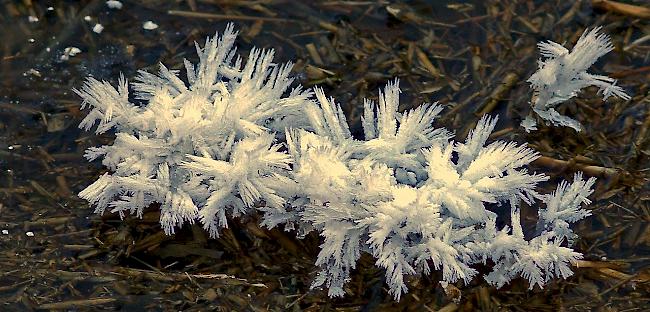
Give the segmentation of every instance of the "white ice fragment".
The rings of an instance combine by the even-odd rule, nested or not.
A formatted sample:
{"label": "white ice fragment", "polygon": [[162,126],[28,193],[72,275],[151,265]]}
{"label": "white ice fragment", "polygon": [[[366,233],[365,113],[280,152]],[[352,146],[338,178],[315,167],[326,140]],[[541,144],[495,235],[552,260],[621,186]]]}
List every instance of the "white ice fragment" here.
{"label": "white ice fragment", "polygon": [[81,52],[81,51],[79,48],[75,47],[68,47],[64,49],[64,52],[62,56],[61,54],[61,60],[68,60],[69,58],[74,56]]}
{"label": "white ice fragment", "polygon": [[41,77],[41,72],[33,68],[32,68],[28,70],[24,73],[25,76],[30,75],[36,76],[37,77]]}
{"label": "white ice fragment", "polygon": [[151,21],[146,21],[143,25],[143,29],[148,30],[154,30],[158,28],[158,25],[155,23]]}
{"label": "white ice fragment", "polygon": [[64,52],[71,56],[75,56],[77,54],[81,52],[81,50],[79,48],[75,47],[69,47],[65,49]]}
{"label": "white ice fragment", "polygon": [[9,233],[9,231],[5,229],[3,230],[2,231],[3,236],[4,235],[8,235]]}
{"label": "white ice fragment", "polygon": [[87,16],[84,17],[84,19],[87,23],[88,22],[92,21],[92,17],[87,15]]}
{"label": "white ice fragment", "polygon": [[120,1],[114,0],[110,0],[106,1],[106,5],[109,7],[107,8],[119,10],[120,9],[124,6],[123,5]]}
{"label": "white ice fragment", "polygon": [[29,231],[25,233],[26,235],[26,236],[30,237],[34,237],[35,234],[33,233],[35,232]]}
{"label": "white ice fragment", "polygon": [[528,115],[521,123],[521,127],[523,127],[526,132],[529,133],[538,129],[537,126],[535,119],[530,115]]}
{"label": "white ice fragment", "polygon": [[29,17],[28,15],[28,20],[30,23],[34,23],[39,21],[38,17],[30,15]]}
{"label": "white ice fragment", "polygon": [[97,23],[97,25],[96,23],[92,30],[96,33],[99,34],[104,30],[104,28],[101,24]]}

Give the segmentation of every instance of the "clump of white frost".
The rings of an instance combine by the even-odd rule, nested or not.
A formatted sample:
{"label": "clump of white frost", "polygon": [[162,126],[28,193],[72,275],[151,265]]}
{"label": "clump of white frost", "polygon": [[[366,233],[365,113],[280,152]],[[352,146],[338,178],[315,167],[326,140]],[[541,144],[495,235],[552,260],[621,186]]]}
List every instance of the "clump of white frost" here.
{"label": "clump of white frost", "polygon": [[158,28],[159,26],[155,23],[152,21],[145,21],[147,22],[143,23],[143,29],[148,30],[154,30]]}
{"label": "clump of white frost", "polygon": [[[582,89],[589,86],[597,86],[604,101],[611,96],[615,96],[625,100],[631,99],[621,87],[616,85],[616,80],[607,76],[591,74],[586,71],[602,56],[614,49],[608,36],[599,32],[601,27],[597,27],[583,33],[571,51],[559,44],[552,41],[537,43],[543,59],[538,61],[538,69],[528,80],[535,92],[532,105],[533,110],[538,116],[554,125],[570,127],[578,131],[582,130],[579,122],[556,111],[555,107],[561,103],[575,96]],[[530,115],[522,125],[526,131],[536,130],[534,120]]]}
{"label": "clump of white frost", "polygon": [[75,47],[66,47],[63,52],[63,53],[60,57],[60,58],[62,61],[66,61],[70,59],[70,57],[73,57],[78,54],[82,52],[79,48]]}
{"label": "clump of white frost", "polygon": [[[487,144],[488,138],[494,129],[497,119],[484,116],[464,142],[452,141],[447,130],[432,128],[431,123],[440,110],[437,105],[425,105],[401,114],[397,112],[399,90],[397,82],[388,84],[379,98],[379,105],[366,101],[363,122],[365,141],[352,138],[339,106],[317,91],[320,108],[314,105],[308,110],[313,132],[297,129],[287,132],[288,149],[294,160],[292,178],[297,185],[285,210],[265,209],[264,225],[271,227],[284,223],[304,231],[317,230],[324,239],[316,264],[322,268],[312,287],[327,286],[330,296],[344,296],[344,287],[362,252],[368,252],[376,258],[376,265],[385,269],[389,292],[397,299],[408,290],[403,276],[419,273],[429,274],[431,270],[442,271],[442,282],[451,283],[461,280],[467,285],[478,273],[471,265],[479,263],[495,263],[493,271],[483,277],[490,283],[499,287],[520,275],[535,285],[542,286],[554,277],[568,277],[571,273],[570,265],[582,256],[566,246],[567,238],[573,238],[568,224],[589,215],[580,206],[591,192],[594,178],[584,182],[579,174],[571,186],[564,181],[554,194],[544,195],[537,192],[537,185],[548,179],[546,175],[528,172],[526,166],[540,155],[521,143],[498,141]],[[525,239],[520,219],[520,204],[536,205],[536,202],[546,202],[539,222],[541,230]],[[511,208],[511,225],[497,229],[497,218],[503,218],[490,210],[496,205],[506,205]]]}
{"label": "clump of white frost", "polygon": [[107,7],[111,9],[115,9],[117,10],[122,9],[123,5],[120,1],[114,0],[107,0],[106,3]]}
{"label": "clump of white frost", "polygon": [[[271,228],[282,225],[287,230],[296,230],[299,237],[316,230],[324,239],[316,263],[321,270],[311,287],[327,286],[329,296],[344,296],[344,286],[363,251],[375,256],[377,266],[385,269],[389,291],[397,300],[408,290],[404,276],[441,270],[441,283],[469,282],[479,274],[474,264],[493,264],[493,270],[484,276],[487,282],[499,287],[519,276],[540,287],[554,278],[572,275],[570,265],[583,256],[569,248],[575,237],[569,225],[589,215],[582,206],[588,203],[595,179],[583,180],[581,174],[576,174],[572,183],[562,182],[552,194],[539,194],[537,185],[549,179],[544,174],[528,172],[527,166],[540,155],[524,144],[504,141],[487,142],[497,123],[497,117],[484,116],[463,142],[454,140],[450,131],[432,125],[442,108],[436,102],[399,113],[399,81],[390,82],[379,94],[378,103],[366,99],[362,120],[364,139],[353,138],[341,107],[318,87],[313,94],[298,87],[289,91],[291,64],[279,65],[272,62],[273,50],[252,49],[245,63],[234,51],[235,32],[230,24],[223,34],[207,40],[204,48],[197,45],[198,65],[185,60],[187,83],[162,64],[157,75],[142,71],[131,85],[122,76],[117,87],[90,78],[78,93],[91,110],[80,126],[88,130],[97,123],[97,134],[113,129],[117,137],[112,145],[91,148],[85,153],[88,160],[99,158],[110,171],[78,194],[96,207],[95,211],[142,215],[144,209],[154,203],[161,204],[160,224],[168,235],[186,223],[198,222],[215,238],[231,217],[258,211],[263,212],[262,225]],[[541,202],[536,232],[524,234],[520,218],[521,205],[537,206]],[[499,228],[496,223],[506,217],[495,214],[494,206],[510,207],[510,224]],[[140,99],[141,105],[134,104],[130,98]]]}
{"label": "clump of white frost", "polygon": [[[237,34],[231,23],[222,35],[207,40],[204,47],[195,46],[200,60],[197,65],[185,61],[188,84],[177,77],[178,72],[167,69],[162,63],[158,75],[142,71],[131,85],[122,77],[116,89],[108,83],[89,78],[81,90],[75,90],[84,100],[82,108],[90,107],[91,111],[79,126],[88,130],[97,123],[96,134],[115,129],[116,139],[112,145],[90,148],[86,153],[87,159],[103,158],[103,164],[111,170],[81,192],[79,196],[95,204],[97,214],[107,210],[121,214],[129,213],[141,216],[144,208],[153,203],[161,204],[161,224],[166,233],[171,234],[184,223],[200,222],[213,237],[218,235],[218,229],[227,226],[226,214],[237,215],[247,213],[256,201],[263,199],[270,206],[282,206],[282,200],[275,190],[288,172],[288,155],[279,152],[273,134],[290,126],[307,102],[310,94],[298,87],[288,91],[293,79],[289,77],[292,64],[279,65],[272,62],[273,50],[253,49],[245,62],[235,53],[234,42]],[[129,86],[134,92],[133,97],[143,101],[145,105],[136,105],[130,101]]]}

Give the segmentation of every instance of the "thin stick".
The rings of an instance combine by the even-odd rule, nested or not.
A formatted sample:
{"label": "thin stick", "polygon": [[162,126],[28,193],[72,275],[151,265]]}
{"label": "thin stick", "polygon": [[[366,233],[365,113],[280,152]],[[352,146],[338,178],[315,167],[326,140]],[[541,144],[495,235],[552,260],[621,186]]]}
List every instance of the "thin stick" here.
{"label": "thin stick", "polygon": [[513,72],[506,74],[506,75],[501,83],[494,90],[490,95],[488,100],[479,112],[474,112],[478,116],[482,116],[488,113],[492,112],[499,102],[505,98],[508,93],[516,84],[519,80],[519,75]]}
{"label": "thin stick", "polygon": [[554,168],[560,169],[560,170],[572,168],[583,171],[590,176],[614,176],[625,175],[627,172],[619,169],[606,167],[597,166],[580,164],[575,162],[575,160],[571,160],[569,161],[556,159],[549,157],[545,156],[541,156],[533,162],[533,164],[545,167]]}
{"label": "thin stick", "polygon": [[83,307],[87,306],[100,305],[112,303],[117,301],[117,299],[111,298],[94,298],[92,299],[74,300],[58,302],[46,304],[38,305],[38,309],[48,310],[59,309],[66,309],[74,307]]}
{"label": "thin stick", "polygon": [[213,19],[241,20],[254,21],[282,22],[287,22],[296,23],[301,22],[296,20],[282,18],[264,17],[255,16],[235,15],[219,14],[211,13],[197,12],[174,10],[169,10],[167,13],[170,15],[198,18]]}
{"label": "thin stick", "polygon": [[595,7],[614,12],[619,14],[631,16],[646,19],[650,19],[650,8],[634,5],[612,1],[604,0],[592,0],[592,5]]}

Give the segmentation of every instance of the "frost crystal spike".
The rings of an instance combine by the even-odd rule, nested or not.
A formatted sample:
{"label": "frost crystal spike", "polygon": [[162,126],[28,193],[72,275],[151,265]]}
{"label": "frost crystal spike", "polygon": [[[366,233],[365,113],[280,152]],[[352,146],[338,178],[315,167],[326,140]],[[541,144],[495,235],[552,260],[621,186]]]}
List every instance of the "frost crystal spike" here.
{"label": "frost crystal spike", "polygon": [[[578,131],[582,130],[579,122],[556,111],[555,107],[561,103],[573,97],[582,89],[589,86],[597,86],[604,101],[612,95],[628,101],[630,98],[621,87],[616,85],[616,80],[606,76],[587,73],[588,68],[595,63],[597,59],[611,51],[613,47],[608,36],[599,32],[601,28],[597,27],[583,33],[573,48],[571,52],[561,45],[552,41],[538,43],[538,47],[543,58],[538,61],[538,69],[528,80],[535,92],[532,105],[533,110],[538,116],[554,125],[570,127]],[[533,117],[528,116],[522,125],[527,132],[537,129]]]}

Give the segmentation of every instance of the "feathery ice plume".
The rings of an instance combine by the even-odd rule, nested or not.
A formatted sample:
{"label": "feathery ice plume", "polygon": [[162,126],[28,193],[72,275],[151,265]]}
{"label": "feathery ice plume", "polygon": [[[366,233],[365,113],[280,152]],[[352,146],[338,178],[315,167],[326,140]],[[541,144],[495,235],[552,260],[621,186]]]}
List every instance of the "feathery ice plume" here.
{"label": "feathery ice plume", "polygon": [[[324,239],[316,264],[322,268],[312,287],[327,286],[330,296],[344,296],[344,287],[362,252],[368,252],[376,258],[376,265],[385,269],[389,291],[397,300],[408,290],[403,276],[419,273],[428,274],[433,269],[442,271],[442,282],[471,281],[478,273],[471,265],[490,261],[496,263],[494,270],[484,277],[489,283],[500,286],[519,276],[526,278],[534,285],[542,286],[554,277],[571,275],[570,264],[580,258],[580,254],[563,245],[572,234],[568,224],[589,215],[580,205],[587,202],[594,180],[584,182],[579,174],[572,185],[563,183],[553,195],[539,194],[536,190],[537,184],[548,179],[545,175],[529,173],[525,167],[539,155],[524,145],[501,141],[486,143],[498,120],[484,116],[463,144],[450,140],[451,135],[443,129],[432,128],[431,123],[440,110],[437,105],[424,105],[402,114],[397,112],[400,90],[396,81],[388,84],[379,97],[379,106],[367,100],[362,120],[366,140],[360,141],[352,137],[339,107],[333,100],[318,95],[319,105],[313,104],[309,109],[313,132],[297,129],[289,130],[286,136],[289,152],[294,160],[292,178],[300,188],[296,188],[284,210],[266,209],[263,224],[270,228],[286,222],[291,230],[297,227],[304,231],[317,230]],[[547,208],[541,211],[539,225],[542,230],[530,240],[525,240],[519,214],[520,203],[532,205],[538,200],[547,203]],[[490,210],[493,205],[511,206],[511,226],[500,229],[496,227],[498,215]]]}
{"label": "feathery ice plume", "polygon": [[121,76],[117,90],[108,83],[89,78],[81,90],[75,90],[83,99],[82,108],[89,105],[92,109],[79,126],[89,130],[98,120],[97,134],[114,128],[117,133],[113,145],[90,148],[86,153],[88,160],[103,157],[103,164],[111,170],[81,192],[79,196],[95,204],[97,213],[103,213],[107,208],[122,215],[127,212],[141,216],[144,208],[153,203],[161,204],[161,224],[167,234],[174,234],[174,228],[188,222],[200,221],[213,237],[218,235],[218,228],[227,226],[225,209],[232,209],[234,214],[244,213],[258,201],[263,200],[270,206],[282,206],[283,202],[274,189],[284,181],[289,162],[288,154],[279,152],[280,145],[273,145],[273,132],[284,131],[285,127],[306,124],[302,110],[312,95],[299,87],[287,91],[293,80],[289,75],[293,64],[279,65],[272,63],[274,50],[253,49],[242,68],[242,57],[236,56],[234,42],[237,35],[230,23],[222,35],[207,39],[204,48],[195,45],[200,61],[196,66],[185,60],[187,83],[181,80],[176,73],[161,64],[158,75],[142,71],[131,86],[135,92],[135,97],[144,101],[144,106],[130,103],[127,81]]}
{"label": "feathery ice plume", "polygon": [[[626,94],[622,88],[616,85],[616,80],[607,76],[590,74],[587,70],[597,59],[611,51],[613,47],[608,36],[599,32],[601,28],[597,27],[589,31],[584,32],[570,52],[560,44],[550,41],[538,43],[538,47],[544,60],[538,60],[538,69],[528,80],[535,92],[532,105],[533,110],[538,116],[554,125],[570,127],[579,132],[581,128],[580,123],[572,118],[562,115],[554,109],[559,104],[575,96],[579,90],[589,86],[597,86],[604,101],[611,96],[615,96],[625,100],[630,100],[630,96]],[[526,131],[536,130],[536,124],[532,116],[528,116],[522,124]]]}
{"label": "feathery ice plume", "polygon": [[[362,121],[364,140],[353,137],[340,105],[315,87],[316,102],[311,99],[312,93],[297,87],[289,92],[291,65],[272,64],[273,51],[253,49],[244,65],[233,46],[236,35],[231,24],[222,35],[207,40],[203,48],[196,46],[200,61],[196,66],[186,60],[187,83],[161,64],[159,75],[142,72],[131,86],[142,106],[130,102],[128,82],[122,77],[117,88],[90,78],[78,93],[92,110],[79,126],[89,129],[98,121],[97,134],[114,129],[117,137],[112,145],[89,148],[84,155],[90,160],[101,158],[110,171],[78,194],[96,207],[96,213],[112,212],[142,215],[144,209],[155,202],[161,205],[161,225],[168,235],[185,223],[200,222],[213,238],[226,226],[228,217],[246,214],[256,209],[263,212],[262,225],[271,228],[281,225],[287,230],[297,230],[299,237],[317,230],[324,239],[316,263],[321,270],[311,287],[327,286],[330,296],[344,296],[344,287],[362,252],[370,253],[385,272],[390,294],[397,300],[408,290],[404,276],[441,270],[441,283],[469,282],[480,273],[472,265],[493,263],[493,270],[483,278],[499,287],[519,276],[540,287],[554,278],[571,276],[570,265],[583,255],[569,248],[575,237],[569,225],[589,215],[582,206],[587,204],[595,181],[576,174],[572,183],[562,182],[552,194],[539,194],[537,188],[548,176],[529,172],[527,166],[540,155],[525,145],[503,141],[487,142],[498,120],[485,115],[462,143],[453,140],[450,131],[432,126],[442,107],[436,104],[426,104],[402,113],[398,112],[400,88],[398,80],[388,83],[376,102],[365,100]],[[592,81],[608,84],[609,80],[583,72],[593,61],[584,61],[608,52],[609,45],[594,32],[582,39],[571,54],[554,43],[541,44],[544,55],[549,57],[534,80],[545,105],[573,95],[564,82],[580,87]],[[524,235],[520,214],[521,205],[535,206],[538,201],[546,205],[539,212],[536,232]],[[510,207],[510,225],[497,228],[504,217],[493,211],[496,206]],[[574,72],[571,77],[546,68],[569,64]],[[619,95],[623,92],[612,84],[603,93]]]}

